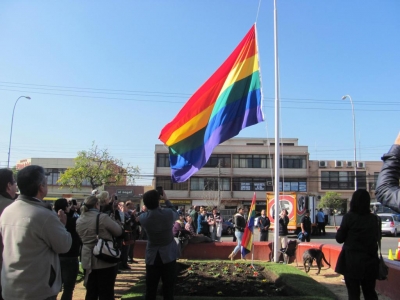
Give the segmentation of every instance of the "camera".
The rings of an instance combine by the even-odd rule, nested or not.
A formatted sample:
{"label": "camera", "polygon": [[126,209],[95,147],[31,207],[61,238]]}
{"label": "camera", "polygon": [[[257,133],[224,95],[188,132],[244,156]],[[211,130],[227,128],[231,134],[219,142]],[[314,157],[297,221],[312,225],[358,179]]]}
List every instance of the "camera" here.
{"label": "camera", "polygon": [[163,196],[163,187],[161,186],[157,186],[156,189],[159,195],[162,196]]}

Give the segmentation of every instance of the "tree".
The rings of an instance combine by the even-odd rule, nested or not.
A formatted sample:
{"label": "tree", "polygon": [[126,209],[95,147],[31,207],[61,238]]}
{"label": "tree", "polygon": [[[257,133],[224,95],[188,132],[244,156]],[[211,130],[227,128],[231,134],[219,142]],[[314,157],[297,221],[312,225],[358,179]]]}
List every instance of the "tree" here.
{"label": "tree", "polygon": [[124,166],[122,161],[111,156],[107,149],[99,149],[97,145],[93,142],[90,150],[86,151],[79,151],[78,155],[75,159],[75,166],[66,170],[59,178],[58,183],[62,186],[67,186],[71,188],[81,188],[84,180],[88,181],[93,189],[103,185],[114,185],[122,183],[126,180],[130,180],[130,184],[134,182],[134,178],[140,176],[140,171],[139,167],[133,167],[129,165]]}
{"label": "tree", "polygon": [[[331,210],[336,210],[343,207],[343,200],[340,193],[335,192],[331,191],[328,191],[321,199],[318,206],[320,208],[328,208]],[[334,226],[336,226],[335,214],[333,214],[334,220]]]}

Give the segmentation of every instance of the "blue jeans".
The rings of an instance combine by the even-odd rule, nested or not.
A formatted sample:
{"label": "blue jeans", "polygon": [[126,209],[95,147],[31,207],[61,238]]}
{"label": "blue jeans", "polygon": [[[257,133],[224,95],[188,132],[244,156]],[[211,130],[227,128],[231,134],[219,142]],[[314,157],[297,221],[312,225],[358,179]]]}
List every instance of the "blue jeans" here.
{"label": "blue jeans", "polygon": [[243,232],[237,231],[236,229],[235,234],[237,240],[237,244],[236,247],[235,247],[233,252],[233,256],[237,254],[237,252],[241,250],[241,245],[243,234]]}
{"label": "blue jeans", "polygon": [[63,285],[63,292],[62,296],[60,300],[72,300],[73,293],[77,276],[79,269],[79,264],[78,257],[60,257],[61,276]]}

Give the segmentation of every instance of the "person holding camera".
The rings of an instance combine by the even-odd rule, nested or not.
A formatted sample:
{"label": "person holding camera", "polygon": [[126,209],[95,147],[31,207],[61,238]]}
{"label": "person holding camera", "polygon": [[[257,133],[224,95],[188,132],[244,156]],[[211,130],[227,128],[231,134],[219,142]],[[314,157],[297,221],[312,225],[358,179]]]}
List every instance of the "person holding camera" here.
{"label": "person holding camera", "polygon": [[60,198],[55,201],[54,205],[54,209],[57,213],[60,210],[64,211],[67,217],[67,221],[65,226],[67,230],[71,235],[72,239],[72,243],[71,247],[68,252],[63,254],[59,254],[60,263],[61,271],[61,276],[63,288],[63,292],[60,300],[72,300],[76,280],[79,270],[79,256],[82,243],[78,234],[76,231],[76,224],[78,217],[75,210],[74,205],[72,205],[76,203],[76,199],[74,203],[72,201],[68,202],[65,198]]}
{"label": "person holding camera", "polygon": [[[148,211],[140,215],[138,218],[142,227],[145,231],[148,239],[147,244],[145,257],[146,269],[146,291],[145,300],[155,300],[157,295],[157,287],[161,277],[162,282],[163,296],[165,300],[172,300],[174,297],[174,290],[176,275],[176,260],[178,257],[177,245],[174,239],[172,228],[175,221],[180,218],[172,204],[168,199],[164,191],[150,190],[143,194],[143,201],[146,206]],[[166,208],[161,208],[159,202],[161,197],[164,199]],[[162,196],[159,195],[162,191]]]}
{"label": "person holding camera", "polygon": [[77,221],[76,229],[83,243],[81,255],[81,261],[85,276],[84,284],[87,290],[85,300],[114,300],[114,287],[117,273],[116,268],[117,263],[110,263],[93,256],[93,249],[97,242],[96,225],[99,214],[98,233],[99,238],[106,240],[112,240],[116,237],[122,236],[124,232],[122,226],[111,218],[108,214],[100,213],[100,204],[99,199],[95,196],[89,196],[83,201],[81,209],[81,215]]}

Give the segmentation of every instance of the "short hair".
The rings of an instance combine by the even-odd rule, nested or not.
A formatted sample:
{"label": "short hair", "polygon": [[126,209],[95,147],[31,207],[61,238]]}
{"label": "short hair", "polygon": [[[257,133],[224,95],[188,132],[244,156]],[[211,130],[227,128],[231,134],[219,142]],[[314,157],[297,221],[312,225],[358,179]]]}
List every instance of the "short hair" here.
{"label": "short hair", "polygon": [[54,209],[57,213],[61,208],[61,210],[65,211],[68,206],[68,202],[67,199],[64,198],[60,198],[56,200],[54,204]]}
{"label": "short hair", "polygon": [[370,195],[368,191],[364,189],[357,189],[353,194],[351,199],[350,202],[350,212],[351,212],[362,215],[371,213],[370,212]]}
{"label": "short hair", "polygon": [[99,201],[99,199],[95,196],[92,195],[87,197],[82,204],[80,211],[82,215],[90,209],[95,208],[96,205]]}
{"label": "short hair", "polygon": [[103,191],[101,192],[95,196],[99,199],[100,205],[100,206],[104,206],[108,204],[106,202],[109,198],[109,193],[107,191]]}
{"label": "short hair", "polygon": [[0,192],[2,193],[6,192],[8,185],[8,183],[14,184],[14,176],[12,171],[6,168],[2,168],[4,169],[0,169]]}
{"label": "short hair", "polygon": [[308,214],[306,213],[310,213],[310,210],[308,209],[306,209],[305,213]]}
{"label": "short hair", "polygon": [[150,190],[143,194],[143,201],[146,207],[151,210],[156,208],[160,206],[159,205],[160,196],[157,190]]}
{"label": "short hair", "polygon": [[237,212],[238,212],[242,209],[244,208],[240,206],[237,208]]}
{"label": "short hair", "polygon": [[18,172],[17,177],[17,183],[21,194],[30,197],[35,197],[38,193],[40,185],[46,184],[46,174],[42,166],[35,165],[31,165],[25,167]]}

